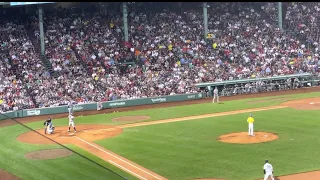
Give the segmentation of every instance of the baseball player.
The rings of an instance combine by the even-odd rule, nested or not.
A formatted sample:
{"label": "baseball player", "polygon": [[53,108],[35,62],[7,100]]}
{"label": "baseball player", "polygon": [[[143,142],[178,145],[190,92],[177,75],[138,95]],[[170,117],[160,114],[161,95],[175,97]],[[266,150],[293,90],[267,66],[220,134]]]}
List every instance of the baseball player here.
{"label": "baseball player", "polygon": [[250,136],[254,136],[253,131],[254,124],[253,126],[254,122],[254,117],[253,119],[252,115],[251,113],[247,120],[248,124],[248,135]]}
{"label": "baseball player", "polygon": [[97,109],[98,111],[103,109],[103,107],[102,102],[98,102],[97,105]]}
{"label": "baseball player", "polygon": [[70,132],[70,127],[72,126],[74,130],[74,132],[76,132],[76,128],[74,122],[74,116],[71,114],[73,113],[69,114],[68,119],[69,117],[69,125],[68,132]]}
{"label": "baseball player", "polygon": [[219,99],[218,90],[216,86],[213,92],[213,97],[214,95],[212,102],[213,104],[214,102],[217,97],[217,102],[219,102]]}
{"label": "baseball player", "polygon": [[53,126],[51,118],[49,116],[49,119],[44,122],[45,128],[45,134],[48,134],[46,133],[51,134],[54,132],[55,127]]}
{"label": "baseball player", "polygon": [[264,180],[267,180],[269,177],[270,176],[272,180],[274,180],[273,171],[273,166],[267,161],[269,160],[265,160],[265,163],[263,167],[264,173]]}
{"label": "baseball player", "polygon": [[68,109],[69,115],[72,114],[73,106],[73,104],[71,100],[68,105]]}

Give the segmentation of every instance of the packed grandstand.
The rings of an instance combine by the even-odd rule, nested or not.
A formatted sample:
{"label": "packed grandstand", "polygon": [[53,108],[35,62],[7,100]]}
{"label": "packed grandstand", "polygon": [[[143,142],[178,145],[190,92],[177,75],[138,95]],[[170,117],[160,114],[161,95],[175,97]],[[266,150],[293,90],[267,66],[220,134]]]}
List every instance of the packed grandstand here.
{"label": "packed grandstand", "polygon": [[[45,56],[41,57],[40,46],[39,20],[35,8],[29,7],[28,11],[22,8],[0,8],[0,26],[0,112],[19,109],[65,105],[71,100],[81,103],[104,101],[110,101],[118,99],[129,99],[198,92],[199,88],[195,87],[196,83],[276,76],[309,72],[313,74],[319,73],[319,29],[316,23],[319,17],[320,3],[316,2],[290,3],[284,3],[285,8],[283,22],[284,32],[278,26],[278,16],[277,3],[238,3],[234,2],[224,3],[208,3],[208,38],[204,36],[203,14],[201,3],[164,3],[155,5],[151,3],[128,3],[128,28],[129,38],[128,43],[124,41],[122,10],[121,3],[107,3],[96,5],[83,3],[79,3],[72,7],[62,7],[50,4],[44,6],[44,22]],[[51,69],[43,63],[49,61]]]}

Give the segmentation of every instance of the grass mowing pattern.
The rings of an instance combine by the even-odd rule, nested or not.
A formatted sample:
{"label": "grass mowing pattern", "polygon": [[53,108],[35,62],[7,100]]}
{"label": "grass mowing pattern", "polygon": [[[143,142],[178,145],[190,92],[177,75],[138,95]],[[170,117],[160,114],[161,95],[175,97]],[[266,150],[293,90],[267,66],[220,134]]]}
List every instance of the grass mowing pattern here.
{"label": "grass mowing pattern", "polygon": [[[176,118],[181,117],[215,113],[229,111],[247,109],[264,107],[278,105],[289,100],[282,99],[263,102],[259,102],[252,104],[248,104],[247,102],[255,100],[266,100],[275,97],[265,97],[263,98],[256,98],[239,100],[223,102],[225,104],[209,103],[181,106],[143,110],[132,111],[128,112],[122,112],[106,114],[101,114],[79,117],[75,117],[75,124],[104,124],[113,125],[128,124],[131,122],[113,122],[112,119],[116,117],[125,116],[143,115],[152,117],[147,121],[159,120],[163,119]],[[292,100],[296,99],[316,97],[320,96],[320,92],[314,92],[310,93],[276,96],[277,97],[288,97],[292,98]],[[55,126],[68,126],[68,121],[67,117],[63,119],[54,119],[53,122]],[[38,129],[43,127],[43,124],[36,122],[26,124],[30,127],[34,129]],[[76,112],[74,116],[77,116]]]}
{"label": "grass mowing pattern", "polygon": [[248,113],[197,120],[147,126],[125,129],[125,132],[119,136],[109,139],[97,141],[97,143],[135,162],[172,180],[178,180],[198,178],[225,178],[229,180],[244,180],[262,178],[262,168],[265,159],[269,159],[274,166],[275,170],[275,176],[320,169],[320,162],[317,158],[320,154],[320,139],[318,138],[320,126],[319,111],[299,111],[288,108],[283,109],[257,112],[253,114],[256,120],[255,127],[255,131],[277,132],[281,139],[272,142],[249,145],[228,144],[217,141],[216,139],[219,135],[235,132],[247,131],[247,125],[246,120]]}
{"label": "grass mowing pattern", "polygon": [[[178,122],[176,123],[126,129],[124,135],[101,142],[115,150],[129,159],[143,158],[135,162],[145,164],[147,168],[151,168],[162,175],[175,178],[184,177],[201,177],[206,174],[210,177],[218,177],[224,173],[212,171],[208,171],[208,173],[199,173],[199,167],[194,165],[193,169],[184,169],[190,165],[183,162],[168,162],[168,159],[175,159],[176,153],[171,150],[174,145],[186,158],[185,162],[192,161],[210,169],[207,164],[199,163],[208,158],[204,156],[196,157],[197,152],[191,151],[189,155],[189,149],[197,149],[202,147],[201,152],[210,154],[209,159],[217,156],[212,153],[211,145],[212,137],[217,134],[210,134],[209,139],[198,139],[197,136],[182,136],[189,134],[189,130],[196,132],[199,136],[208,129],[197,126],[191,127],[182,124],[188,122]],[[39,146],[20,143],[15,140],[16,136],[28,130],[18,124],[10,127],[1,128],[0,132],[1,142],[0,155],[4,160],[0,161],[0,168],[26,180],[30,179],[34,180],[41,179],[104,179],[106,172],[87,162],[77,155],[59,159],[51,160],[28,160],[23,157],[26,153],[37,150],[44,149],[59,148],[59,145],[43,145]],[[242,109],[262,107],[277,105],[287,100],[276,100],[252,104],[248,104],[247,101],[269,99],[272,97],[266,97],[262,98],[258,98],[224,102],[223,105],[209,103],[165,108],[161,108],[128,112],[95,115],[76,118],[76,124],[109,124],[113,125],[122,124],[126,122],[116,123],[111,121],[112,118],[121,116],[136,115],[148,115],[152,118],[148,121],[163,119],[227,111]],[[74,146],[69,147],[84,155],[117,172],[121,172],[123,176],[133,179],[135,178],[94,156]],[[279,97],[290,97],[294,99],[318,97],[320,93],[315,92],[302,94],[276,96]],[[214,165],[219,167],[219,171],[226,172],[233,177],[234,168],[230,165],[224,168],[219,162]],[[292,160],[285,162],[278,162],[277,166],[282,166],[282,173],[290,172],[293,165],[287,166]],[[229,154],[225,155],[216,149],[215,153],[230,160],[220,160],[224,166],[234,157]],[[62,119],[53,119],[54,126],[67,126],[67,118]],[[35,129],[43,128],[42,122],[35,122],[26,124]],[[172,171],[174,174],[170,174],[164,169],[175,166]],[[187,146],[181,144],[182,140],[194,144]],[[150,143],[153,147],[147,146],[142,149],[133,147],[143,146]],[[122,144],[116,147],[112,146],[124,141],[122,140],[129,140]],[[229,128],[228,123],[222,123],[221,127]],[[259,169],[258,173],[260,178],[261,167],[259,158]],[[128,133],[134,136],[130,139],[126,139]],[[237,151],[244,147],[240,146],[233,154],[237,154]],[[198,124],[200,121],[191,121],[188,123],[194,123]],[[158,128],[160,128],[162,135],[158,135]],[[241,123],[242,130],[247,126]],[[317,169],[320,167],[316,164],[313,169]],[[157,168],[152,162],[158,162]],[[304,171],[309,168],[301,168],[300,171]],[[299,126],[291,129],[300,130]],[[206,124],[211,127],[208,130],[212,131],[211,124]],[[171,130],[175,130],[175,134],[171,134]],[[240,165],[241,171],[246,172]],[[129,146],[129,149],[121,149]],[[165,132],[167,127],[169,133]],[[203,125],[208,121],[204,120]],[[176,134],[179,139],[175,139]],[[147,134],[144,129],[149,131]],[[166,127],[165,129],[161,129],[161,127]],[[288,136],[283,134],[282,137]],[[227,117],[219,117],[223,119]],[[285,147],[282,151],[286,151]],[[284,117],[288,114],[283,114]],[[256,115],[261,113],[254,113]],[[141,132],[142,134],[136,135]]]}
{"label": "grass mowing pattern", "polygon": [[[1,128],[0,134],[1,140],[1,146],[0,151],[1,157],[6,157],[1,159],[0,164],[0,168],[5,170],[19,177],[23,178],[23,180],[50,180],[73,179],[100,180],[111,179],[118,180],[122,180],[124,179],[99,166],[91,162],[76,154],[63,158],[59,158],[51,160],[30,160],[25,158],[24,155],[29,152],[45,149],[63,148],[58,145],[31,145],[17,142],[15,138],[20,134],[28,131],[28,129],[19,125],[14,125],[16,126],[12,126]],[[116,170],[123,175],[128,175],[118,169]],[[104,162],[105,167],[111,166],[108,163]],[[87,157],[92,158],[93,155],[88,155],[87,153]],[[78,153],[80,150],[75,148]],[[97,161],[97,158],[93,159]],[[98,163],[102,163],[99,160]],[[116,169],[113,166],[112,169]]]}

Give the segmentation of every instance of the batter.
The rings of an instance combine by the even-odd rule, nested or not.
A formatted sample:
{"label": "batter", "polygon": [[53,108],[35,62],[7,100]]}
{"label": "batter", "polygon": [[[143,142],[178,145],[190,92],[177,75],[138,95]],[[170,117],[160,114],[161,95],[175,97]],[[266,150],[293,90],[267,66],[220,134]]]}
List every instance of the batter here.
{"label": "batter", "polygon": [[70,132],[70,127],[72,126],[74,130],[74,132],[76,132],[76,128],[74,122],[74,115],[73,117],[72,113],[68,116],[69,120],[69,125],[68,132]]}

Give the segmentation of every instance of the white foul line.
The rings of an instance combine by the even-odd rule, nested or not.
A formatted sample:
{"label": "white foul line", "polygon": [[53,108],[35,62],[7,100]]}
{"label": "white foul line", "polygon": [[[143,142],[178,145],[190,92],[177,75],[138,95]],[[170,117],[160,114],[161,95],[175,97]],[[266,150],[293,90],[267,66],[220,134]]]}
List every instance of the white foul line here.
{"label": "white foul line", "polygon": [[144,170],[138,167],[137,167],[134,165],[114,155],[94,145],[78,137],[74,136],[76,138],[89,145],[96,148],[96,149],[100,149],[99,150],[112,156],[115,158],[117,158],[119,160],[123,161],[123,162],[128,164],[148,174],[160,180],[162,180],[162,179],[154,175],[149,173],[150,172],[147,172]]}
{"label": "white foul line", "polygon": [[110,160],[107,161],[109,162],[115,166],[116,166],[121,169],[123,169],[128,172],[144,180],[148,180],[145,178],[144,178],[137,174],[131,171],[116,163]]}
{"label": "white foul line", "polygon": [[129,128],[143,126],[153,125],[166,123],[170,123],[183,121],[201,119],[213,117],[217,117],[231,115],[244,113],[251,112],[263,111],[268,110],[272,110],[281,108],[285,108],[288,106],[270,106],[272,107],[260,108],[249,109],[230,111],[222,112],[210,114],[206,114],[194,116],[181,117],[177,118],[161,120],[145,122],[129,124],[127,124],[116,126],[123,129],[125,128]]}
{"label": "white foul line", "polygon": [[[160,124],[164,123],[182,121],[189,120],[200,119],[210,117],[214,117],[221,116],[230,115],[248,112],[250,111],[252,112],[259,111],[276,109],[280,108],[284,108],[287,106],[274,106],[276,107],[266,108],[262,108],[248,109],[237,111],[225,112],[219,113],[207,114],[201,117],[196,116],[192,116],[181,118],[177,118],[169,121],[163,120],[161,120],[157,122],[151,122],[150,124],[138,123],[135,125],[142,126],[149,125]],[[74,136],[74,137],[91,146],[101,151],[110,155],[119,160],[123,161],[123,162],[128,164],[139,170],[144,172],[160,180],[162,180],[162,179],[138,167],[106,151],[84,140],[78,137]],[[123,127],[120,126],[120,128],[126,128],[126,125],[121,126]],[[134,126],[127,126],[130,127],[136,127]],[[110,128],[107,129],[110,130]]]}

